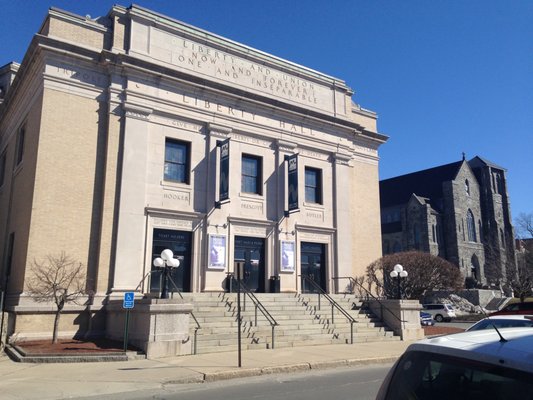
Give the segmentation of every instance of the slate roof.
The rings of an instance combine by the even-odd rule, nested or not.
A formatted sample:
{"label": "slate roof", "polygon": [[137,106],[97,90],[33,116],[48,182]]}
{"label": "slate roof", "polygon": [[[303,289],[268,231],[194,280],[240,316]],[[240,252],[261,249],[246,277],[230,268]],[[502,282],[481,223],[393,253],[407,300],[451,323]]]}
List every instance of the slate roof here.
{"label": "slate roof", "polygon": [[381,209],[397,205],[406,204],[413,193],[419,196],[430,199],[430,203],[435,208],[435,201],[443,197],[442,184],[455,178],[463,161],[456,162],[412,173],[380,181],[380,199]]}

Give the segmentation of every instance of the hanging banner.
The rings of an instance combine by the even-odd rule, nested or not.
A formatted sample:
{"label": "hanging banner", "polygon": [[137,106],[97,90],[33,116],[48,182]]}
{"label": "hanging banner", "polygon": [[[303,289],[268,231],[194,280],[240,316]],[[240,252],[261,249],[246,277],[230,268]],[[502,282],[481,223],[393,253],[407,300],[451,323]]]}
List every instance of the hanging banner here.
{"label": "hanging banner", "polygon": [[281,241],[281,265],[280,272],[295,272],[295,241]]}
{"label": "hanging banner", "polygon": [[230,142],[229,138],[223,141],[217,143],[220,148],[220,164],[219,197],[219,202],[225,201],[229,199],[229,156],[230,152],[229,150]]}
{"label": "hanging banner", "polygon": [[298,154],[294,154],[294,155],[286,157],[286,160],[288,164],[288,212],[298,210]]}
{"label": "hanging banner", "polygon": [[222,235],[209,235],[209,268],[214,269],[225,269],[226,263],[226,236]]}

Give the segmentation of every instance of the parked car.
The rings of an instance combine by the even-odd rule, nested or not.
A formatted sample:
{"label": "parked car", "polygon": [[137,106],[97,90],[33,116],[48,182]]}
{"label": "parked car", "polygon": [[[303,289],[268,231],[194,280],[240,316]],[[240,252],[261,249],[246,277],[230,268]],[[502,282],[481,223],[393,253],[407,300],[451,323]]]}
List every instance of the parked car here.
{"label": "parked car", "polygon": [[498,316],[494,316],[487,318],[482,319],[467,329],[465,331],[471,331],[487,329],[492,329],[495,325],[498,329],[503,328],[526,327],[533,327],[533,315],[500,315]]}
{"label": "parked car", "polygon": [[512,303],[507,305],[500,310],[492,313],[491,312],[490,316],[501,315],[509,315],[524,314],[528,314],[533,315],[533,302],[520,302],[518,303]]}
{"label": "parked car", "polygon": [[420,311],[420,320],[421,326],[431,326],[435,325],[435,323],[431,314],[423,311]]}
{"label": "parked car", "polygon": [[455,311],[451,304],[423,304],[422,306],[424,311],[431,314],[435,321],[439,322],[446,321],[451,321],[451,319],[456,317]]}
{"label": "parked car", "polygon": [[437,400],[478,400],[533,400],[533,331],[529,328],[510,328],[503,331],[504,341],[495,330],[485,330],[466,332],[427,339],[411,344],[392,368],[383,382],[376,398],[378,400],[422,400],[426,399]]}

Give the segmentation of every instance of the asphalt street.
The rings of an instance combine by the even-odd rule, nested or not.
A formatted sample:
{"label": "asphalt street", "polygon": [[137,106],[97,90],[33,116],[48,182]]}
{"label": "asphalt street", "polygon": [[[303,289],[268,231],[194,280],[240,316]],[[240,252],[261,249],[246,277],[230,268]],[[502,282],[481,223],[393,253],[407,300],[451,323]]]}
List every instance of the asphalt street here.
{"label": "asphalt street", "polygon": [[301,373],[278,374],[206,383],[164,385],[161,389],[119,393],[109,395],[78,398],[80,400],[142,400],[146,399],[159,400],[219,400],[223,399],[240,400],[271,400],[275,399],[292,400],[322,400],[326,399],[345,400],[374,400],[381,383],[393,364],[377,364],[373,365],[317,371],[310,371]]}

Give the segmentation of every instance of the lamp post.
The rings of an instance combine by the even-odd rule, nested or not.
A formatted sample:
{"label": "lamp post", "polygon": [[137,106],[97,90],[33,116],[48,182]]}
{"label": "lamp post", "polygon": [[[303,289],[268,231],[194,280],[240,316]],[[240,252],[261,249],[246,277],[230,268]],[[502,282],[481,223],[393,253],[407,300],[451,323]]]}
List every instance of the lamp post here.
{"label": "lamp post", "polygon": [[398,264],[396,264],[393,269],[390,273],[390,277],[394,279],[395,278],[397,278],[398,296],[399,301],[402,297],[401,292],[401,278],[406,278],[408,275],[407,271],[404,270],[402,265]]}
{"label": "lamp post", "polygon": [[160,297],[162,299],[168,299],[168,290],[167,286],[168,280],[168,276],[171,272],[172,268],[177,268],[180,264],[179,260],[175,259],[172,250],[166,249],[161,252],[161,257],[154,258],[153,265],[157,268],[162,268],[163,280],[162,285],[162,289]]}

